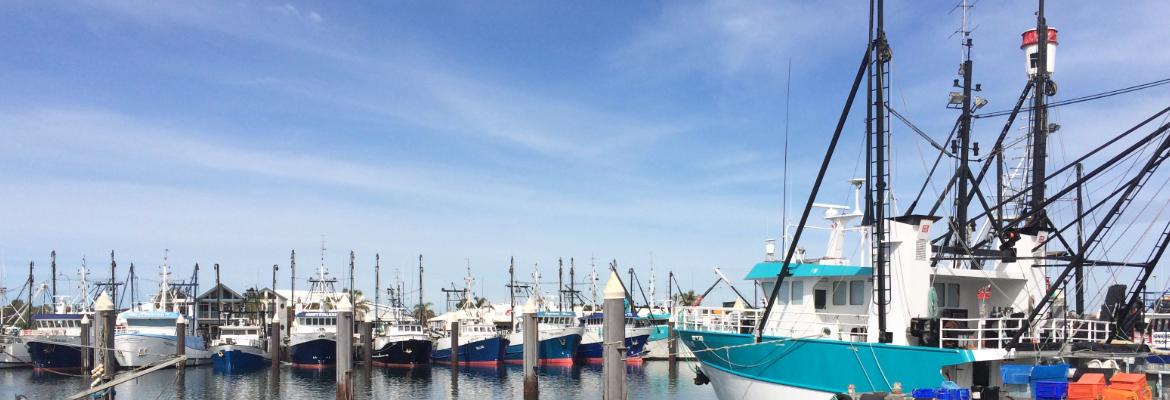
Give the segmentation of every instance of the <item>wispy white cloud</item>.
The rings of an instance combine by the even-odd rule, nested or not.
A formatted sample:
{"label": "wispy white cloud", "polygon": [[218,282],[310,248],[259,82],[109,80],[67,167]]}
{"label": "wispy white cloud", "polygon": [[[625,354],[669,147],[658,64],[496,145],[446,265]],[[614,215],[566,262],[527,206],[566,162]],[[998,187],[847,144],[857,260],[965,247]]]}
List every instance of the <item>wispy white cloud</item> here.
{"label": "wispy white cloud", "polygon": [[280,5],[274,5],[265,7],[265,10],[275,14],[298,19],[310,24],[317,25],[324,22],[324,18],[315,11],[308,10],[302,11],[292,4],[286,3]]}
{"label": "wispy white cloud", "polygon": [[682,73],[695,72],[721,78],[750,74],[774,74],[785,69],[789,59],[798,54],[809,54],[815,47],[820,57],[829,58],[825,53],[836,45],[831,38],[858,30],[856,23],[862,23],[860,30],[864,35],[864,15],[860,13],[836,13],[828,10],[836,7],[819,3],[752,1],[739,2],[701,1],[697,2],[668,3],[659,16],[639,28],[636,34],[609,56],[609,60],[617,69],[631,69],[654,75],[665,72]]}

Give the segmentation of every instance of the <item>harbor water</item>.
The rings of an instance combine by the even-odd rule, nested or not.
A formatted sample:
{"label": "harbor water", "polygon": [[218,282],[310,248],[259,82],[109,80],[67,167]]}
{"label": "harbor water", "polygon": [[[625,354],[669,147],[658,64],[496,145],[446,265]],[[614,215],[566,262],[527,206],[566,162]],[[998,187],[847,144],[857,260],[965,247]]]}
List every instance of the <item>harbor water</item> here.
{"label": "harbor water", "polygon": [[[275,374],[267,368],[251,373],[225,375],[208,366],[187,367],[182,380],[183,390],[178,390],[180,382],[174,369],[165,369],[117,386],[117,399],[176,399],[199,400],[240,399],[317,399],[333,398],[335,389],[335,370],[308,370],[283,367]],[[436,365],[430,367],[365,369],[359,366],[354,369],[354,399],[510,399],[523,397],[523,375],[521,365],[509,365],[498,367],[462,367],[454,374],[449,366]],[[647,362],[640,365],[627,365],[627,372],[629,398],[714,399],[714,393],[709,385],[695,386],[692,381],[691,363],[679,362],[673,370],[667,362]],[[0,370],[0,399],[12,399],[21,394],[31,399],[60,399],[88,388],[89,379],[50,373],[35,372],[26,368]],[[598,365],[539,367],[540,397],[548,399],[599,399],[602,395],[602,368]]]}

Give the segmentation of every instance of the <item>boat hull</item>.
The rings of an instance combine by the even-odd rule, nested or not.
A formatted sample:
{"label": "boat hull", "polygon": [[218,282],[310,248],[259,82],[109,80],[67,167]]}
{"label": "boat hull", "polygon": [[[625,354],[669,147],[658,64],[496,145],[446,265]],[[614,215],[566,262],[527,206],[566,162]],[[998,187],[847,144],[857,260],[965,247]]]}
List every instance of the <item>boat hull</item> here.
{"label": "boat hull", "polygon": [[430,340],[411,339],[386,342],[382,347],[375,350],[371,356],[373,365],[380,366],[410,366],[430,363],[433,344]]}
{"label": "boat hull", "polygon": [[[27,345],[32,364],[35,369],[68,372],[80,371],[83,367],[83,358],[82,350],[79,344],[45,340],[28,340]],[[89,355],[89,365],[93,365],[93,356],[92,351]]]}
{"label": "boat hull", "polygon": [[[115,357],[120,367],[134,368],[146,366],[171,359],[176,353],[176,336],[125,333],[115,335]],[[187,357],[186,365],[203,365],[209,363],[211,354],[203,345],[202,340],[196,337],[186,337],[185,342],[186,347],[184,352]]]}
{"label": "boat hull", "polygon": [[0,368],[4,368],[25,367],[30,365],[31,360],[23,338],[19,337],[9,337],[0,342]]}
{"label": "boat hull", "polygon": [[787,399],[824,399],[847,391],[850,384],[855,385],[858,392],[890,391],[889,385],[895,379],[905,387],[934,387],[947,378],[940,373],[943,367],[979,361],[971,350],[883,344],[807,338],[787,338],[764,336],[762,343],[756,343],[753,335],[745,334],[679,330],[679,340],[694,353],[704,373],[711,379],[717,395],[722,399],[782,398]]}
{"label": "boat hull", "polygon": [[[497,337],[493,337],[465,343],[459,346],[459,363],[465,365],[497,365],[504,360],[505,350],[508,346],[508,339]],[[449,346],[436,347],[432,352],[432,361],[439,363],[451,363],[451,350]]]}
{"label": "boat hull", "polygon": [[[624,340],[624,345],[626,349],[625,357],[628,363],[637,363],[642,361],[642,357],[649,335],[640,335],[638,336],[627,336]],[[595,363],[599,363],[603,361],[603,347],[601,339],[587,343],[581,343],[577,349],[577,358],[586,362]]]}
{"label": "boat hull", "polygon": [[[539,341],[538,362],[542,365],[571,365],[582,336],[580,333],[573,332],[546,338]],[[510,344],[507,348],[505,359],[507,363],[523,363],[524,342],[519,344]]]}
{"label": "boat hull", "polygon": [[242,373],[258,370],[270,364],[271,360],[268,355],[266,350],[251,346],[231,345],[221,345],[212,348],[211,362],[215,370],[227,373]]}
{"label": "boat hull", "polygon": [[336,351],[337,343],[335,339],[322,338],[306,341],[292,345],[289,350],[289,356],[290,360],[294,366],[304,368],[323,368],[335,366],[336,360]]}

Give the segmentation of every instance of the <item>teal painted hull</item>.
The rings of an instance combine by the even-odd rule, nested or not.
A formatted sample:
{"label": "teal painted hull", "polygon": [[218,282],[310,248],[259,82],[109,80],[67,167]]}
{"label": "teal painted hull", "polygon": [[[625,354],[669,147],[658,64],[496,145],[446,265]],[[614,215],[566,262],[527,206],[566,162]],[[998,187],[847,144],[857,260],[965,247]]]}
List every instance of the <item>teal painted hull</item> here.
{"label": "teal painted hull", "polygon": [[975,361],[973,355],[969,350],[850,342],[821,339],[789,339],[765,336],[762,343],[755,345],[753,335],[701,331],[679,330],[679,338],[705,367],[714,368],[745,379],[809,390],[831,393],[844,393],[850,384],[854,384],[859,392],[890,391],[889,383],[901,382],[904,388],[936,387],[945,379],[941,373],[943,367]]}

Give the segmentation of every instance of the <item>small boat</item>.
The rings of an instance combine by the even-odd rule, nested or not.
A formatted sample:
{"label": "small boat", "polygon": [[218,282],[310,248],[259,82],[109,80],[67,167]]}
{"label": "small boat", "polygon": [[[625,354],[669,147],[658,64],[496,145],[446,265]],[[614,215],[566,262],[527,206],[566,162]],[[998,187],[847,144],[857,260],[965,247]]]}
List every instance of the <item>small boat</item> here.
{"label": "small boat", "polygon": [[[585,317],[580,318],[583,331],[581,341],[576,353],[579,360],[596,363],[602,361],[603,353],[603,342],[604,336],[603,327],[604,313],[594,313]],[[653,327],[650,324],[650,320],[638,318],[632,315],[626,315],[624,345],[626,349],[626,362],[631,363],[637,363],[641,361]]]}
{"label": "small boat", "polygon": [[[460,324],[459,333],[459,345],[458,360],[460,365],[471,365],[492,366],[500,364],[504,360],[505,352],[510,341],[498,331],[494,325],[478,321],[469,321],[468,325]],[[432,352],[432,359],[438,363],[451,363],[451,340],[449,335],[437,339]]]}
{"label": "small boat", "polygon": [[[576,315],[572,312],[542,311],[536,314],[539,344],[538,362],[542,365],[572,365],[578,346],[581,342],[584,327],[578,324]],[[506,361],[510,363],[523,363],[524,339],[524,329],[531,329],[525,326],[522,320],[518,320],[513,331],[508,338],[509,343],[505,356]]]}
{"label": "small boat", "polygon": [[238,320],[236,324],[226,325],[219,327],[220,337],[212,341],[211,352],[211,360],[214,368],[218,371],[230,373],[238,373],[254,371],[270,364],[271,360],[268,351],[268,341],[265,334],[265,328],[246,320]]}
{"label": "small boat", "polygon": [[30,361],[30,356],[24,342],[24,338],[20,336],[21,330],[15,327],[5,327],[2,335],[0,335],[0,368],[6,368],[21,367],[29,365]]}

